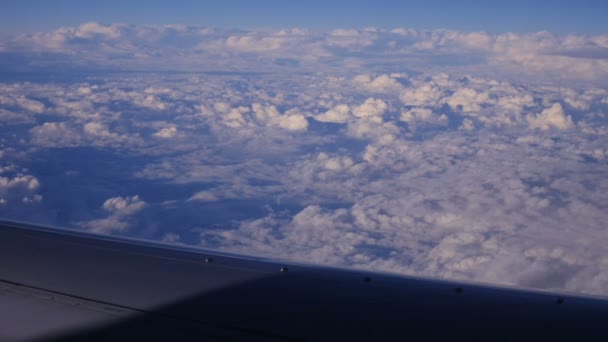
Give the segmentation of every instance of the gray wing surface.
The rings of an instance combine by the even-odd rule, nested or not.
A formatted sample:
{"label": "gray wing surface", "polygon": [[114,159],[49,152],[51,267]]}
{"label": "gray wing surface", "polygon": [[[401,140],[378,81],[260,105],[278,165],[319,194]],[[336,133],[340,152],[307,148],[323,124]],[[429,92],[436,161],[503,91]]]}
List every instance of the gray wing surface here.
{"label": "gray wing surface", "polygon": [[85,233],[0,221],[0,340],[100,340],[133,338],[144,339],[253,341],[383,340],[467,338],[488,340],[541,339],[566,340],[578,339],[605,340],[608,336],[608,301],[602,299],[480,285],[277,262],[142,241],[98,236]]}

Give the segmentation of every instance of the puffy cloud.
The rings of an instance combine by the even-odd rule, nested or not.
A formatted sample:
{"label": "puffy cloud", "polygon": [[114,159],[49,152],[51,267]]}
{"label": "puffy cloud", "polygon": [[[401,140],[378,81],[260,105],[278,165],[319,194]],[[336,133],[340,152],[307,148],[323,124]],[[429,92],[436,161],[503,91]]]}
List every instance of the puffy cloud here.
{"label": "puffy cloud", "polygon": [[293,131],[299,131],[306,130],[308,126],[308,122],[304,116],[304,115],[297,113],[292,114],[288,114],[284,116],[279,120],[278,125],[282,128]]}
{"label": "puffy cloud", "polygon": [[140,199],[138,195],[128,197],[115,197],[107,199],[103,204],[102,208],[112,213],[130,214],[138,211],[142,209],[146,206],[146,203]]}
{"label": "puffy cloud", "polygon": [[75,30],[73,32],[74,37],[81,38],[91,38],[100,36],[104,38],[111,39],[118,39],[121,35],[121,25],[103,25],[99,23],[95,22],[88,22],[82,24]]}
{"label": "puffy cloud", "polygon": [[155,137],[166,139],[171,138],[177,133],[177,128],[172,126],[173,127],[167,127],[163,128],[154,134]]}
{"label": "puffy cloud", "polygon": [[5,125],[12,124],[19,124],[30,123],[34,122],[35,119],[30,116],[26,115],[23,114],[25,113],[20,113],[11,111],[4,109],[0,109],[0,121],[2,121]]}
{"label": "puffy cloud", "polygon": [[35,115],[44,113],[47,107],[41,102],[24,96],[9,87],[4,87],[0,85],[0,90],[7,94],[0,95],[0,107],[5,107],[0,109],[0,118],[4,124],[16,124],[29,123],[35,121]]}
{"label": "puffy cloud", "polygon": [[82,223],[83,227],[92,232],[99,234],[109,234],[117,232],[124,232],[131,228],[133,220],[132,216],[139,212],[147,206],[147,203],[140,199],[138,195],[136,195],[129,197],[113,197],[108,199],[103,203],[102,208],[108,212],[109,216],[101,219],[97,219]]}
{"label": "puffy cloud", "polygon": [[535,105],[533,96],[529,94],[510,94],[506,95],[503,95],[499,97],[497,102],[497,106],[505,110],[515,113],[519,115],[523,111],[525,107],[534,107]]}
{"label": "puffy cloud", "polygon": [[465,112],[479,112],[482,104],[490,102],[490,98],[488,93],[480,93],[470,88],[463,88],[457,90],[453,95],[446,99],[446,103],[455,109],[461,110]]}
{"label": "puffy cloud", "polygon": [[349,168],[353,166],[354,164],[353,160],[349,157],[330,157],[325,153],[320,153],[317,158],[322,164],[324,169],[334,171],[342,171]]}
{"label": "puffy cloud", "polygon": [[296,110],[290,110],[281,115],[274,106],[264,106],[258,103],[254,103],[252,106],[252,110],[254,111],[256,118],[270,126],[277,126],[284,129],[292,131],[300,131],[307,130],[308,126],[308,122],[305,116]]}
{"label": "puffy cloud", "polygon": [[425,108],[413,108],[410,110],[406,111],[401,114],[401,121],[407,122],[420,121],[429,121],[433,116],[432,110]]}
{"label": "puffy cloud", "polygon": [[97,122],[88,122],[80,127],[66,122],[45,122],[44,124],[31,128],[30,133],[32,138],[32,142],[38,145],[50,147],[58,147],[88,145],[98,146],[113,145],[117,145],[133,141],[127,136],[111,132],[105,124]]}
{"label": "puffy cloud", "polygon": [[385,141],[388,143],[394,142],[395,138],[400,132],[400,130],[394,122],[383,122],[381,117],[369,117],[367,118],[363,118],[349,123],[347,129],[347,135],[359,138],[363,138],[378,141]]}
{"label": "puffy cloud", "polygon": [[[519,147],[509,135],[499,136],[482,131],[473,135],[462,135],[456,131],[420,141],[405,142],[398,138],[387,144],[369,144],[361,154],[351,152],[344,155],[321,153],[293,165],[292,173],[286,182],[290,190],[311,193],[310,204],[303,207],[297,214],[284,216],[272,212],[266,217],[242,222],[237,228],[201,232],[202,244],[228,250],[326,263],[449,278],[467,279],[540,288],[563,289],[600,293],[608,288],[594,273],[606,274],[608,269],[596,266],[595,258],[602,253],[592,241],[572,243],[571,239],[579,235],[575,228],[583,210],[588,224],[585,234],[600,234],[602,223],[591,218],[602,214],[598,204],[604,196],[598,188],[591,193],[582,184],[588,181],[598,185],[606,182],[591,175],[570,176],[564,165],[578,169],[582,164],[571,164],[571,152],[564,150],[556,155],[556,145],[540,144],[540,138],[533,141],[522,137]],[[564,199],[584,196],[594,204],[570,204]],[[518,177],[513,177],[514,168],[522,170]],[[343,205],[339,209],[331,205],[339,200]],[[561,147],[571,146],[569,142],[561,141]],[[582,278],[591,281],[584,286]],[[558,230],[545,230],[546,225]],[[602,166],[585,166],[596,169]]]}
{"label": "puffy cloud", "polygon": [[246,107],[241,106],[241,107],[229,109],[222,117],[223,122],[228,126],[232,128],[239,128],[247,125],[246,119],[243,114],[249,112],[249,109]]}
{"label": "puffy cloud", "polygon": [[266,127],[276,127],[291,131],[305,131],[308,127],[308,122],[305,116],[296,109],[293,109],[280,113],[274,105],[263,105],[259,103],[254,103],[250,106],[241,106],[233,108],[222,102],[213,104],[215,111],[218,112],[223,124],[231,128],[240,130],[247,129],[252,129],[259,126]]}
{"label": "puffy cloud", "polygon": [[[339,264],[344,262],[346,256],[355,254],[356,250],[351,246],[357,243],[363,243],[372,240],[353,229],[348,230],[349,220],[347,210],[338,210],[334,212],[324,210],[318,206],[312,205],[306,207],[293,217],[290,221],[286,222],[279,217],[272,215],[266,218],[255,220],[242,224],[238,232],[216,231],[218,232],[207,231],[202,234],[203,240],[210,239],[225,241],[228,246],[237,241],[249,245],[253,245],[265,255],[274,255],[279,248],[295,259],[301,259],[305,258],[310,262],[315,262],[327,264]],[[304,250],[308,252],[307,256],[303,255]]]}
{"label": "puffy cloud", "polygon": [[544,110],[538,115],[529,115],[527,118],[530,127],[543,130],[547,130],[553,128],[561,130],[571,129],[573,126],[572,118],[570,116],[566,116],[560,103],[554,103],[551,107]]}
{"label": "puffy cloud", "polygon": [[401,113],[400,120],[409,124],[411,129],[415,129],[417,124],[445,125],[448,123],[448,117],[444,114],[439,115],[433,114],[432,109],[415,107]]}
{"label": "puffy cloud", "polygon": [[117,137],[117,135],[113,133],[111,133],[105,125],[101,123],[95,122],[88,122],[90,123],[86,123],[83,127],[83,130],[85,134],[98,138],[105,139],[110,138],[112,139]]}
{"label": "puffy cloud", "polygon": [[159,111],[164,110],[168,107],[167,106],[163,101],[159,100],[156,96],[152,95],[145,95],[147,96],[139,97],[135,98],[134,101],[135,104],[143,107]]}
{"label": "puffy cloud", "polygon": [[83,225],[86,229],[94,233],[101,234],[110,234],[114,232],[122,232],[127,230],[130,228],[130,224],[124,221],[122,217],[113,215],[106,218],[93,220],[85,223]]}
{"label": "puffy cloud", "polygon": [[339,123],[343,123],[347,122],[351,118],[350,111],[350,107],[344,104],[340,104],[329,110],[324,113],[313,116],[317,121],[326,122]]}
{"label": "puffy cloud", "polygon": [[23,187],[29,190],[34,190],[38,188],[40,184],[38,180],[34,177],[29,175],[23,176],[17,176],[12,178],[6,177],[0,177],[0,186],[4,189],[8,189],[16,187]]}
{"label": "puffy cloud", "polygon": [[46,146],[75,146],[80,144],[82,139],[81,134],[65,122],[46,122],[40,126],[35,127],[30,130],[32,137],[34,143]]}
{"label": "puffy cloud", "polygon": [[24,97],[25,96],[20,96],[10,97],[4,96],[0,98],[0,104],[5,105],[12,105],[16,106],[21,109],[33,113],[38,114],[42,114],[45,110],[45,106],[42,102]]}
{"label": "puffy cloud", "polygon": [[211,192],[207,191],[200,191],[191,196],[191,197],[187,200],[192,201],[213,202],[218,200],[217,196]]}
{"label": "puffy cloud", "polygon": [[42,202],[43,198],[41,195],[37,194],[31,197],[27,196],[22,198],[22,203],[27,204],[34,204]]}
{"label": "puffy cloud", "polygon": [[380,99],[372,98],[368,98],[364,103],[352,109],[352,114],[355,116],[360,118],[374,116],[382,116],[388,107],[387,103]]}
{"label": "puffy cloud", "polygon": [[[152,69],[173,70],[233,70],[253,72],[286,70],[295,68],[307,71],[332,71],[356,68],[370,75],[382,69],[392,70],[397,60],[407,61],[408,68],[422,72],[429,70],[458,71],[462,74],[478,73],[493,77],[497,75],[515,81],[524,79],[531,82],[560,78],[581,82],[604,84],[608,71],[606,35],[587,36],[567,35],[561,36],[547,32],[491,34],[483,32],[462,32],[447,30],[419,30],[400,28],[390,30],[376,29],[339,29],[325,32],[298,29],[284,30],[234,30],[174,25],[140,26],[88,22],[76,27],[64,27],[51,32],[25,34],[0,42],[1,53],[16,53],[24,57],[19,68],[92,67],[96,69],[107,67],[132,70]],[[382,74],[376,77],[358,77],[359,84],[375,92],[386,92],[401,86],[390,75]],[[51,61],[45,51],[58,57]]]}
{"label": "puffy cloud", "polygon": [[[34,176],[27,173],[27,170],[23,169],[20,170],[17,166],[9,164],[8,166],[0,166],[0,205],[6,206],[9,205],[13,205],[20,201],[24,204],[33,204],[41,202],[43,199],[42,195],[38,194],[37,192],[41,186],[39,179]],[[4,153],[0,153],[0,158],[2,158]]]}
{"label": "puffy cloud", "polygon": [[360,48],[369,46],[373,44],[376,38],[376,34],[371,30],[342,29],[341,29],[335,29],[328,34],[327,41],[328,45],[337,47],[346,48]]}
{"label": "puffy cloud", "polygon": [[401,101],[406,105],[413,106],[437,106],[444,95],[442,90],[434,83],[425,83],[418,86],[419,87],[408,88],[403,91],[400,96]]}
{"label": "puffy cloud", "polygon": [[473,121],[467,118],[468,119],[464,119],[461,125],[460,127],[459,125],[459,130],[463,130],[470,131],[474,129],[475,127]]}
{"label": "puffy cloud", "polygon": [[253,36],[231,36],[226,39],[226,45],[231,48],[248,52],[256,52],[261,53],[280,49],[282,45],[286,41],[285,37],[278,36],[272,37],[264,37],[260,38]]}
{"label": "puffy cloud", "polygon": [[397,92],[404,87],[391,75],[383,74],[376,77],[369,75],[363,74],[365,75],[359,75],[354,78],[354,81],[369,91],[381,93],[386,92]]}
{"label": "puffy cloud", "polygon": [[[470,45],[456,35],[375,31],[357,33],[378,37],[369,49],[384,49],[390,35],[393,60],[412,62],[411,75],[391,73],[403,64],[383,65],[383,50],[373,55],[361,45],[333,45],[328,51],[347,54],[362,64],[360,70],[347,69],[340,57],[321,58],[315,73],[186,73],[93,75],[76,82],[3,82],[1,110],[26,117],[19,125],[0,124],[0,144],[2,152],[0,203],[8,216],[68,225],[77,224],[89,230],[220,248],[237,252],[420,275],[606,294],[608,274],[604,254],[608,185],[604,176],[607,158],[606,92],[600,88],[528,83],[524,77],[514,84],[497,74],[487,77],[475,67],[455,66],[449,75],[436,66],[421,74],[414,71],[421,60],[434,54],[413,43],[429,39],[441,52],[460,53],[494,43],[494,35],[473,36]],[[197,49],[202,61],[213,50],[237,61],[232,70],[244,71],[253,60],[257,65],[290,51],[295,35],[303,45],[324,40],[324,33],[284,32],[288,37],[277,50],[244,53],[235,47],[224,51],[227,35],[265,37],[265,32],[194,32],[192,28],[148,28],[122,27],[117,38],[90,33],[95,42],[113,39],[118,47],[136,31],[148,37],[149,51],[154,52],[154,36],[171,33],[171,52],[183,51],[173,39],[192,34],[181,44]],[[44,104],[40,113],[35,103],[26,110],[17,99],[28,99]],[[218,44],[194,48],[204,36]],[[114,197],[116,192],[136,190],[139,195]],[[85,149],[88,159],[74,158]]]}

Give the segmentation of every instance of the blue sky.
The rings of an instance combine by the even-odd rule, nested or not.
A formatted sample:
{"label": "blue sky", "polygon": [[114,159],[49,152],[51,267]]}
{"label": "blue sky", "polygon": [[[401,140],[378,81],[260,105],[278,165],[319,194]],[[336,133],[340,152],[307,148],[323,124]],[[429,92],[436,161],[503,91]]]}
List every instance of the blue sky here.
{"label": "blue sky", "polygon": [[381,0],[371,1],[282,1],[272,0],[252,1],[234,0],[212,1],[176,0],[127,1],[121,0],[88,1],[82,0],[57,0],[53,1],[35,0],[5,0],[0,3],[0,32],[5,35],[21,32],[44,31],[61,26],[71,26],[88,21],[97,21],[105,23],[120,22],[132,24],[165,24],[169,23],[223,27],[256,28],[301,27],[325,29],[343,27],[405,27],[421,29],[446,28],[467,31],[482,30],[492,32],[525,32],[547,30],[558,33],[595,34],[608,32],[608,22],[605,17],[608,12],[608,2],[603,0],[555,1],[518,0],[502,1],[444,0],[402,1]]}

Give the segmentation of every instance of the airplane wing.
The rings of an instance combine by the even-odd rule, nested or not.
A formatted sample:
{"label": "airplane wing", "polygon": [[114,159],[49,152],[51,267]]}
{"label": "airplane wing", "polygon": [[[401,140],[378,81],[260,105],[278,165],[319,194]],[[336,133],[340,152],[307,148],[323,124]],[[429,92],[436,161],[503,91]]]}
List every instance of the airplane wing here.
{"label": "airplane wing", "polygon": [[143,339],[256,341],[414,340],[428,340],[462,338],[493,340],[549,339],[558,340],[608,340],[608,301],[601,299],[367,272],[278,262],[136,240],[130,240],[8,222],[0,222],[0,340],[78,340]]}

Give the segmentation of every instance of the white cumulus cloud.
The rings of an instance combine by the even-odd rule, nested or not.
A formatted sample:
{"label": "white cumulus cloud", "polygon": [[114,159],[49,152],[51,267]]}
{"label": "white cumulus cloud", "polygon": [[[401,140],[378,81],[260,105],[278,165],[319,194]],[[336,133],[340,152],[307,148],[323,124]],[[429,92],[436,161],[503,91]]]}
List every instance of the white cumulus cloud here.
{"label": "white cumulus cloud", "polygon": [[573,126],[572,118],[564,113],[563,107],[559,103],[555,103],[549,108],[545,109],[538,115],[530,114],[527,118],[530,127],[539,129],[543,130],[547,130],[553,128],[561,130],[571,129]]}
{"label": "white cumulus cloud", "polygon": [[353,115],[360,118],[374,116],[382,116],[388,107],[387,103],[380,99],[372,98],[368,98],[364,103],[356,107],[352,110]]}

